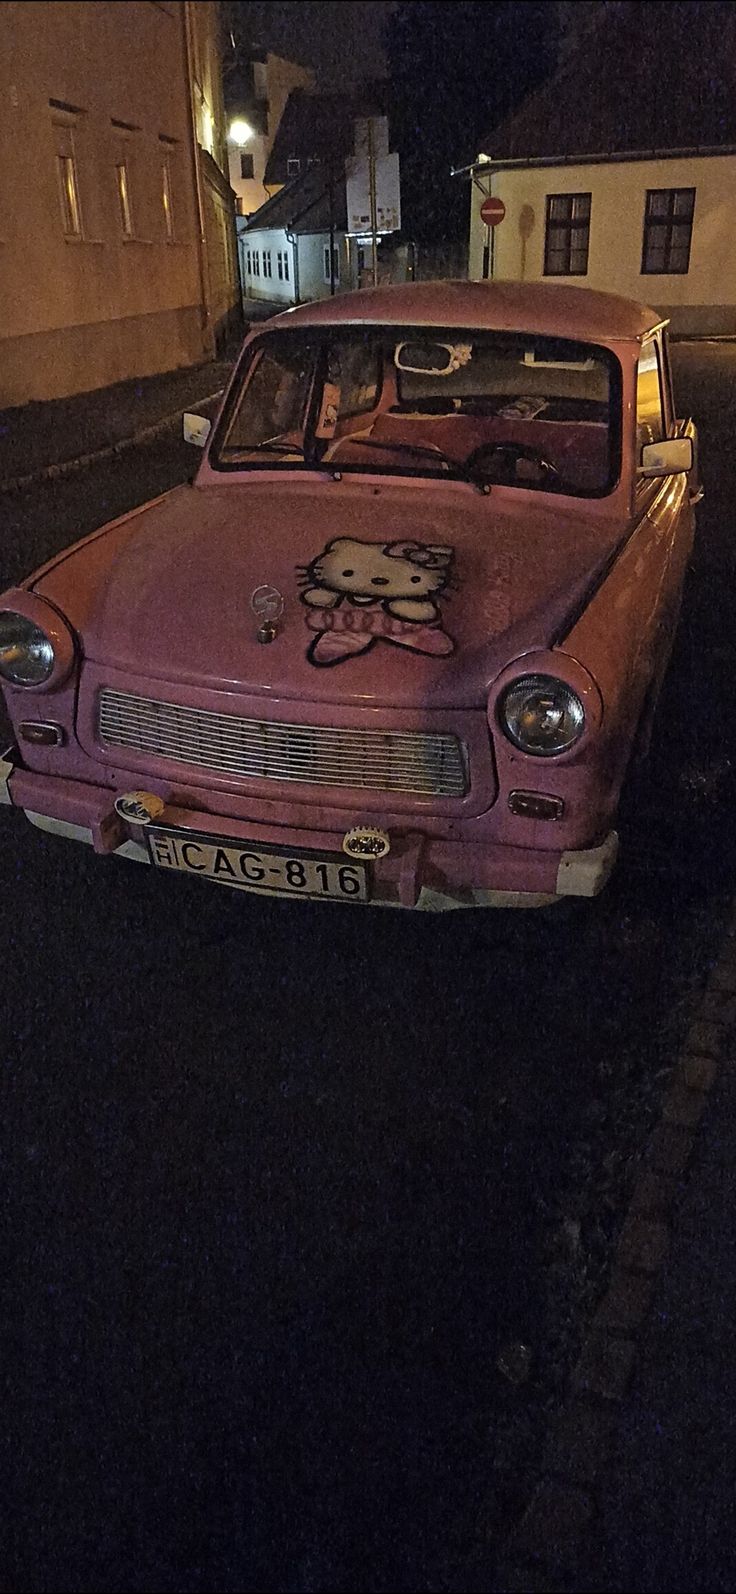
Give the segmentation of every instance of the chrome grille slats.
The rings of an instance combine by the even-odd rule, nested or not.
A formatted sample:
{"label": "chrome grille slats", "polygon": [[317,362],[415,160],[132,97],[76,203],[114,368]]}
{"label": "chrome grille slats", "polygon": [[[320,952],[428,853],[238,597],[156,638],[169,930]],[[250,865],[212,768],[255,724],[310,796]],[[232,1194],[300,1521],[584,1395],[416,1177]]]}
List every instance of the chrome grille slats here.
{"label": "chrome grille slats", "polygon": [[460,798],[469,790],[465,751],[459,739],[451,733],[328,727],[250,719],[104,688],[99,696],[98,735],[103,746],[131,748],[137,752],[243,778],[416,793]]}

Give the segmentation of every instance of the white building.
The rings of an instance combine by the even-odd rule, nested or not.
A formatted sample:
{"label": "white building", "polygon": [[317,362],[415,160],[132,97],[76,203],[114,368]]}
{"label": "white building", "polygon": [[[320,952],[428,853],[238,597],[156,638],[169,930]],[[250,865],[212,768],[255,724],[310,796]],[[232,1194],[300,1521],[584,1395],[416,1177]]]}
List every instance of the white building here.
{"label": "white building", "polygon": [[[651,6],[615,5],[583,33],[557,73],[488,139],[485,152],[465,172],[471,179],[469,250],[469,277],[532,281],[555,279],[618,293],[656,306],[681,335],[736,333],[736,101],[730,80],[736,51],[736,7],[704,4],[664,7],[655,49],[651,35]],[[506,213],[495,228],[483,224],[480,207],[488,194],[502,200]]]}
{"label": "white building", "polygon": [[332,180],[322,167],[315,166],[273,196],[239,232],[241,272],[245,297],[290,305],[308,300],[324,298],[354,287],[355,254],[346,235],[345,181],[337,170]]}

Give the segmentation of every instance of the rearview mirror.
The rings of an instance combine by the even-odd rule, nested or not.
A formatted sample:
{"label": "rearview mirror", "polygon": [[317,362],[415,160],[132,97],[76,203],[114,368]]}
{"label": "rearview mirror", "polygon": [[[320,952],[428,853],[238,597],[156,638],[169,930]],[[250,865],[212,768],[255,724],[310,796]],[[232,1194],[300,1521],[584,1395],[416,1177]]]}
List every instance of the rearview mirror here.
{"label": "rearview mirror", "polygon": [[204,417],[191,413],[184,413],[183,418],[183,435],[184,441],[200,448],[204,448],[211,430],[211,421]]}
{"label": "rearview mirror", "polygon": [[693,448],[692,437],[685,437],[666,439],[659,442],[647,444],[641,450],[640,476],[652,478],[665,476],[671,474],[691,471],[693,464]]}

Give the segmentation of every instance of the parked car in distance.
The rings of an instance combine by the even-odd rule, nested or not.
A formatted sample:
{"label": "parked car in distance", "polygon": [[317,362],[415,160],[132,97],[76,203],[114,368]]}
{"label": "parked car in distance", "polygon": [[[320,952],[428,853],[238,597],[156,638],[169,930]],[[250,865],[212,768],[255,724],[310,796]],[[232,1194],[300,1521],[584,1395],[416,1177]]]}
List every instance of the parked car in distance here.
{"label": "parked car in distance", "polygon": [[16,742],[0,759],[0,797],[42,829],[87,842],[98,852],[260,893],[432,909],[477,905],[538,905],[599,892],[616,861],[616,807],[633,752],[645,739],[672,644],[699,496],[693,423],[676,417],[664,324],[655,311],[619,298],[569,286],[443,282],[364,291],[286,312],[249,333],[215,424],[185,416],[185,434],[205,448],[196,478],[102,528],[0,596],[0,675]]}

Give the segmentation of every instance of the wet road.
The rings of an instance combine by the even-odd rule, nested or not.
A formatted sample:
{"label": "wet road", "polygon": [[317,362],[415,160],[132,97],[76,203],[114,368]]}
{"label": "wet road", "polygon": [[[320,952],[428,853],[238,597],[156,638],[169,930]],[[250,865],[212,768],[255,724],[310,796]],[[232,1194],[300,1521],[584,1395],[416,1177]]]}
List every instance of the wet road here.
{"label": "wet road", "polygon": [[[33,831],[18,815],[0,813],[0,872],[4,924],[3,1035],[5,1206],[13,1290],[6,1316],[6,1529],[0,1585],[38,1590],[410,1590],[462,1588],[467,1558],[482,1537],[489,1547],[523,1497],[585,1316],[600,1287],[630,1176],[716,944],[734,876],[731,698],[734,568],[732,348],[676,349],[680,404],[700,420],[706,496],[683,618],[647,769],[629,792],[623,818],[624,863],[602,900],[566,912],[423,917],[261,901],[110,861]],[[189,463],[175,441],[5,501],[1,586],[83,532],[180,479]],[[531,1376],[517,1388],[496,1367],[500,1351],[518,1340],[532,1350]]]}

